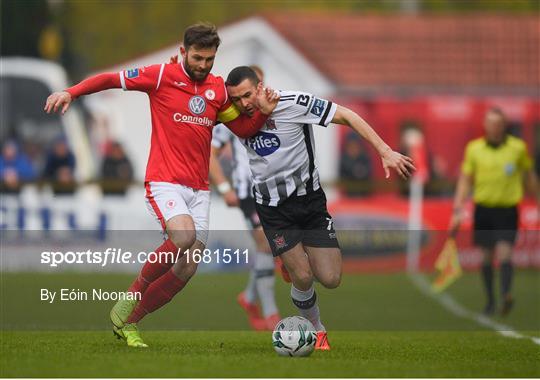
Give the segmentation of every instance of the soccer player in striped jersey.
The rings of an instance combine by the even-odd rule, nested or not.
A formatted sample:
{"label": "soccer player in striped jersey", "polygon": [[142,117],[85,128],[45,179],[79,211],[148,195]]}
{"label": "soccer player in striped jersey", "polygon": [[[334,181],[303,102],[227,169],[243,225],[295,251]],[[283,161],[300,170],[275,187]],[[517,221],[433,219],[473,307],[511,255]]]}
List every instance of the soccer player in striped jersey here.
{"label": "soccer player in striped jersey", "polygon": [[[325,127],[332,123],[347,125],[363,137],[374,147],[381,157],[387,179],[392,169],[405,179],[415,170],[411,159],[392,150],[364,120],[353,111],[311,94],[297,91],[281,91],[278,105],[270,115],[264,127],[252,137],[244,139],[243,144],[248,154],[258,215],[274,256],[279,256],[285,265],[292,279],[291,296],[301,315],[310,320],[318,331],[316,350],[330,350],[325,328],[321,321],[314,284],[315,277],[321,285],[331,289],[339,286],[341,279],[341,253],[331,217],[327,210],[326,197],[321,187],[316,163],[312,124]],[[254,71],[245,65],[234,69],[229,73],[226,84],[229,97],[242,113],[250,115],[257,111],[256,100],[257,90],[261,85]]]}
{"label": "soccer player in striped jersey", "polygon": [[[257,213],[255,209],[255,204],[251,189],[252,185],[248,158],[242,142],[223,125],[219,124],[215,128],[213,132],[210,165],[210,179],[216,186],[228,206],[240,208],[247,223],[250,227],[257,250],[250,258],[251,265],[247,287],[237,296],[237,301],[247,314],[251,327],[256,330],[273,330],[280,318],[275,300],[274,287],[274,261]],[[233,169],[232,176],[233,188],[229,183],[221,167],[219,160],[220,152],[228,145],[232,148],[232,163]],[[250,66],[256,73],[259,80],[263,82],[263,72],[258,66]],[[262,310],[262,314],[256,301],[259,300]]]}
{"label": "soccer player in striped jersey", "polygon": [[[174,64],[160,64],[113,73],[105,73],[91,77],[64,91],[54,93],[48,97],[45,107],[47,113],[59,111],[65,113],[73,100],[80,96],[114,88],[121,88],[128,91],[140,91],[148,94],[150,104],[152,127],[151,144],[145,179],[147,207],[160,223],[167,239],[156,249],[155,253],[182,253],[188,250],[204,249],[208,233],[209,203],[208,174],[212,129],[218,120],[225,123],[236,135],[249,137],[258,131],[277,102],[272,100],[273,95],[259,91],[258,100],[263,107],[253,118],[241,115],[228,98],[223,79],[210,74],[220,41],[215,25],[197,24],[186,29],[181,50],[182,62]],[[146,347],[138,331],[137,324],[144,316],[162,307],[184,288],[197,269],[197,262],[188,253],[177,260],[162,260],[145,263],[140,273],[127,291],[141,295],[140,302],[127,300],[119,301],[112,309],[110,315],[115,335],[126,340],[129,347]]]}

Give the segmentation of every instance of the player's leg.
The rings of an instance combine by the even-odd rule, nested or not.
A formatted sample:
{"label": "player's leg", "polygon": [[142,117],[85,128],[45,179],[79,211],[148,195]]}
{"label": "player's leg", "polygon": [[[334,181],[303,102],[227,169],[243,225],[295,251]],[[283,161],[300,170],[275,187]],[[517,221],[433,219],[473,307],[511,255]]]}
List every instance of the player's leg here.
{"label": "player's leg", "polygon": [[486,303],[484,309],[484,314],[489,315],[494,314],[496,306],[494,290],[493,286],[494,276],[493,260],[494,256],[494,249],[490,247],[480,247],[480,251],[482,256],[482,267],[481,269],[482,279],[486,296]]}
{"label": "player's leg", "polygon": [[495,250],[500,264],[500,292],[502,305],[500,310],[502,315],[506,315],[512,309],[514,301],[511,292],[511,288],[513,277],[513,266],[511,261],[512,247],[513,249],[512,243],[505,241],[501,241],[496,244]]}
{"label": "player's leg", "polygon": [[[256,252],[250,252],[249,257],[249,263],[250,267],[246,286],[242,292],[237,295],[237,302],[247,315],[250,326],[255,330],[262,330],[266,329],[266,324],[261,314],[261,312],[257,303],[258,299],[257,284],[257,273],[256,264],[258,261],[258,248]],[[240,202],[239,207],[243,214],[247,225],[252,229],[259,221],[255,211],[253,198],[247,197],[248,198],[239,199]]]}
{"label": "player's leg", "polygon": [[128,323],[137,323],[146,315],[160,308],[172,300],[176,294],[183,289],[196,272],[198,265],[192,254],[196,253],[201,254],[205,247],[208,235],[208,225],[210,198],[208,191],[197,190],[178,185],[178,192],[186,204],[190,215],[177,215],[167,221],[167,232],[174,244],[181,248],[183,254],[165,274],[151,283],[140,302],[128,319]]}
{"label": "player's leg", "polygon": [[342,267],[342,258],[337,237],[332,218],[327,209],[326,198],[323,190],[320,187],[318,190],[306,196],[304,222],[302,226],[304,230],[304,235],[302,241],[308,255],[311,267],[316,279],[325,287],[331,289],[338,287],[341,281]]}
{"label": "player's leg", "polygon": [[[190,195],[180,193],[178,185],[167,183],[156,183],[152,182],[146,184],[146,200],[148,209],[160,224],[167,239],[154,251],[158,254],[156,260],[149,261],[144,264],[139,274],[127,291],[139,294],[139,300],[143,297],[149,285],[167,272],[172,266],[176,260],[178,253],[192,245],[195,238],[194,223],[189,213],[188,207],[184,198]],[[122,328],[139,301],[133,300],[120,300],[115,304],[110,313],[111,321],[116,328]]]}
{"label": "player's leg", "polygon": [[256,285],[257,294],[261,305],[265,328],[272,331],[281,318],[280,317],[275,299],[275,272],[274,259],[267,241],[261,226],[259,224],[252,232],[253,237],[256,244],[257,250],[255,254],[255,263],[254,267],[255,271]]}
{"label": "player's leg", "polygon": [[502,315],[508,314],[514,305],[514,300],[511,293],[511,288],[513,277],[512,251],[516,239],[518,224],[518,214],[517,207],[498,210],[497,220],[498,234],[499,240],[494,248],[500,264],[500,285],[502,305],[500,310]]}
{"label": "player's leg", "polygon": [[267,329],[272,330],[280,318],[275,300],[274,287],[275,283],[274,268],[274,260],[255,207],[255,201],[251,196],[240,200],[240,208],[243,213],[247,224],[252,228],[252,236],[256,245],[256,252],[251,255],[254,260],[250,272],[250,279],[254,278],[255,293],[260,302],[262,310],[262,319],[259,313],[260,323],[251,318],[251,322],[256,322],[255,329]]}
{"label": "player's leg", "polygon": [[314,276],[320,284],[329,289],[337,288],[340,284],[342,271],[342,256],[339,248],[313,247],[306,246],[304,246],[307,253],[311,268],[314,274]]}
{"label": "player's leg", "polygon": [[[326,201],[326,197],[321,187],[317,190],[307,194],[304,200],[302,220],[302,227],[304,231],[302,242],[307,253],[311,268],[314,273],[315,277],[322,285],[328,288],[334,288],[338,287],[341,281],[342,261],[338,242],[332,219],[327,209]],[[317,340],[315,348],[319,350],[329,350],[330,346],[328,340],[326,331],[319,331],[317,334]]]}
{"label": "player's leg", "polygon": [[493,262],[495,241],[493,239],[494,232],[492,225],[492,214],[490,209],[476,204],[474,214],[474,233],[473,237],[475,245],[479,247],[482,257],[482,263],[481,274],[486,296],[486,303],[484,309],[484,314],[489,315],[494,314],[496,306],[495,297],[493,286],[494,274]]}

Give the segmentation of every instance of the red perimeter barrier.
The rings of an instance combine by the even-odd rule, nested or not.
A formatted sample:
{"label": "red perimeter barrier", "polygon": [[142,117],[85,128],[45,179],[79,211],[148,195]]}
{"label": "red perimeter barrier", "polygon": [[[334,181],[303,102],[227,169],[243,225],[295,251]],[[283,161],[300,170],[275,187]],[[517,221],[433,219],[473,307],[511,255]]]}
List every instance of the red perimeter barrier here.
{"label": "red perimeter barrier", "polygon": [[[342,199],[329,204],[329,210],[333,217],[344,258],[344,271],[349,272],[389,272],[404,271],[406,263],[406,250],[408,235],[407,225],[408,215],[408,200],[394,195],[382,195],[356,200]],[[431,271],[435,260],[447,237],[447,230],[452,208],[452,201],[448,199],[426,199],[423,203],[423,217],[422,248],[420,258],[420,270]],[[540,268],[540,223],[536,203],[532,200],[526,200],[520,206],[520,228],[513,257],[516,266],[522,268]],[[481,255],[472,243],[471,219],[473,212],[473,205],[469,204],[466,210],[466,217],[457,239],[460,261],[465,270],[476,270],[481,262]]]}

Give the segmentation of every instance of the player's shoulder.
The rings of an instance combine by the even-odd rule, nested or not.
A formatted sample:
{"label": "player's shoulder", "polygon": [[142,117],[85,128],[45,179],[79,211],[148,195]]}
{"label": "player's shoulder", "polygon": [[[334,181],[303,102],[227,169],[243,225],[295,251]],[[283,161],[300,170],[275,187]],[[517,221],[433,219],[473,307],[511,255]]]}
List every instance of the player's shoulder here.
{"label": "player's shoulder", "polygon": [[511,146],[521,150],[526,148],[526,144],[524,140],[520,138],[510,135],[508,135],[507,138],[507,143]]}
{"label": "player's shoulder", "polygon": [[139,69],[144,73],[151,72],[158,72],[162,70],[167,66],[171,64],[160,63],[162,64],[153,64],[144,66]]}
{"label": "player's shoulder", "polygon": [[212,74],[213,73],[209,73],[206,78],[205,80],[205,84],[209,85],[213,85],[217,86],[224,87],[224,80],[221,76]]}
{"label": "player's shoulder", "polygon": [[472,151],[476,151],[483,148],[486,144],[485,138],[484,137],[480,137],[472,140],[468,142],[466,146],[466,150]]}
{"label": "player's shoulder", "polygon": [[296,104],[298,100],[300,97],[304,97],[311,98],[313,95],[309,93],[301,91],[289,90],[278,90],[280,97],[279,101],[284,103],[285,104]]}
{"label": "player's shoulder", "polygon": [[305,109],[311,102],[313,98],[313,95],[309,93],[301,91],[283,90],[278,90],[280,97],[275,112],[279,113],[288,112],[293,112],[293,113],[301,111],[303,113]]}

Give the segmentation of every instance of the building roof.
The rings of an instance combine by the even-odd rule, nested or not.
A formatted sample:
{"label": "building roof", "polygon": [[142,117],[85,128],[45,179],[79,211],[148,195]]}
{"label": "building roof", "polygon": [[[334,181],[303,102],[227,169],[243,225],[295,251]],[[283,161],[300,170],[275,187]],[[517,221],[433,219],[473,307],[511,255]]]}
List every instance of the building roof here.
{"label": "building roof", "polygon": [[537,16],[521,15],[513,16],[497,15],[375,15],[316,12],[267,13],[264,18],[323,73],[336,83],[341,92],[388,88],[417,88],[453,90],[493,91],[497,89],[518,92],[538,92],[540,84],[540,22]]}

